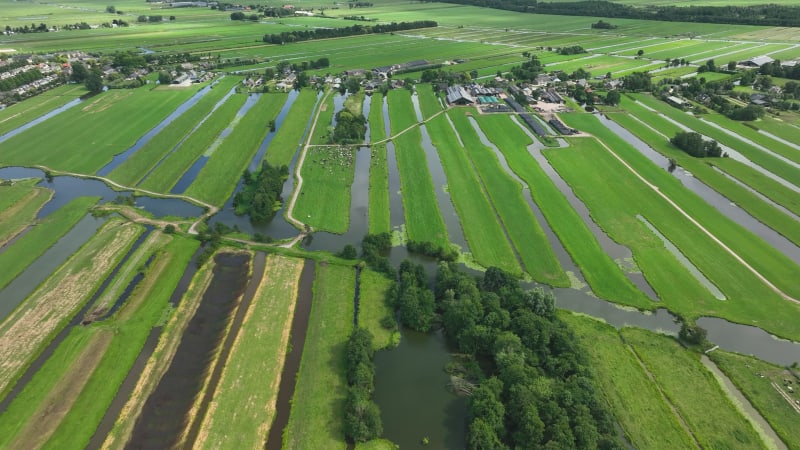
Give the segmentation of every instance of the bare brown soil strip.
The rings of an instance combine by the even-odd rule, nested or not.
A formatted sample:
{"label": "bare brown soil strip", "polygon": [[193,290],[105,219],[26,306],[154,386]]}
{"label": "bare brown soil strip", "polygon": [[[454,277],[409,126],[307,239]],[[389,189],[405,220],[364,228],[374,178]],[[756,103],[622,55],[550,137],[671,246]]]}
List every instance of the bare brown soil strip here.
{"label": "bare brown soil strip", "polygon": [[25,450],[42,447],[56,430],[73,405],[104,355],[113,338],[113,334],[108,330],[98,330],[77,359],[75,359],[65,375],[45,399],[10,446],[10,450]]}
{"label": "bare brown soil strip", "polygon": [[[41,195],[47,195],[48,197],[34,213],[33,217],[31,217],[30,222],[35,221],[35,217],[41,209],[54,195],[54,191],[42,188],[34,188],[31,192],[16,203],[3,211],[0,215],[0,222],[2,222],[16,216],[31,202]],[[23,223],[15,230],[13,230],[5,236],[0,236],[0,249],[4,246],[16,236],[28,227],[30,223]]]}
{"label": "bare brown soil strip", "polygon": [[185,330],[199,305],[201,299],[211,280],[214,262],[212,257],[208,261],[194,279],[185,296],[165,327],[158,344],[141,375],[134,390],[116,422],[112,431],[103,444],[102,449],[120,449],[124,447],[132,432],[137,417],[140,413],[146,401],[170,365]]}
{"label": "bare brown soil strip", "polygon": [[[141,229],[135,225],[112,222],[102,228],[96,236],[41,286],[16,310],[11,314],[0,328],[0,391],[5,390],[9,384],[29,362],[46,342],[76,311],[88,298],[114,265],[118,254],[135,240]],[[107,244],[94,248],[92,243],[103,240],[108,233],[114,234]],[[81,267],[74,267],[81,258],[88,258],[88,263]]]}

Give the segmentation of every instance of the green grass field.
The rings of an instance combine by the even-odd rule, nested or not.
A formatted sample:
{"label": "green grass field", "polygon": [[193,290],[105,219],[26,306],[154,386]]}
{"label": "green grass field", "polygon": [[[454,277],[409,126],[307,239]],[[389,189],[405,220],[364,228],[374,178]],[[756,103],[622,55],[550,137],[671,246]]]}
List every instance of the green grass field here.
{"label": "green grass field", "polygon": [[298,148],[302,145],[301,140],[309,119],[313,113],[317,97],[317,92],[310,89],[302,90],[289,111],[281,127],[277,130],[265,156],[266,160],[273,166],[289,165]]}
{"label": "green grass field", "polygon": [[0,222],[0,243],[6,243],[29,225],[35,223],[38,211],[53,197],[53,192],[47,189],[35,187],[39,180],[32,179],[16,183],[12,186],[6,186],[0,187]]}
{"label": "green grass field", "polygon": [[73,100],[78,98],[87,92],[83,85],[63,85],[28,99],[23,102],[12,105],[7,108],[0,111],[0,135],[2,135]]}
{"label": "green grass field", "polygon": [[705,448],[765,448],[751,425],[735,408],[711,373],[700,362],[697,355],[685,350],[672,338],[655,334],[641,329],[626,328],[621,333],[625,341],[632,347],[686,423],[701,446]]}
{"label": "green grass field", "polygon": [[[416,241],[428,241],[441,246],[448,246],[447,232],[438,205],[432,179],[428,170],[425,152],[421,146],[421,132],[416,128],[393,139],[400,178],[403,202],[406,219],[406,227],[409,239]],[[392,90],[388,94],[391,129],[393,136],[417,122],[416,121],[408,90]]]}
{"label": "green grass field", "polygon": [[295,205],[293,213],[300,220],[318,230],[341,234],[348,231],[350,219],[351,186],[353,182],[355,165],[355,152],[369,150],[358,150],[352,147],[326,146],[315,146],[308,149],[301,172],[304,181]]}
{"label": "green grass field", "polygon": [[528,184],[532,196],[552,228],[583,273],[593,292],[600,297],[620,303],[643,308],[651,308],[652,304],[625,276],[619,267],[602,249],[588,228],[538,164],[527,152],[526,148],[532,140],[514,123],[508,117],[498,116],[477,116],[477,120],[485,134],[504,154],[512,170]]}
{"label": "green grass field", "polygon": [[283,436],[283,448],[290,449],[324,448],[328,449],[345,448],[343,415],[347,384],[345,374],[345,345],[352,330],[353,304],[355,273],[351,267],[318,264],[315,277],[313,301],[300,368],[293,398],[289,422]]}
{"label": "green grass field", "polygon": [[86,215],[88,210],[99,200],[95,197],[80,197],[73,200],[50,215],[0,254],[0,265],[6,269],[0,272],[0,290],[6,286],[42,254],[53,245],[79,221]]}
{"label": "green grass field", "polygon": [[331,142],[329,138],[332,136],[333,129],[332,122],[335,112],[334,97],[340,95],[331,91],[320,106],[321,110],[316,120],[316,126],[310,142],[313,144],[330,144]]}
{"label": "green grass field", "polygon": [[792,378],[785,369],[748,356],[717,350],[708,355],[714,362],[733,382],[737,387],[766,420],[789,449],[795,450],[800,449],[800,437],[794,432],[800,424],[800,416],[771,384],[774,383],[786,390],[783,380]]}
{"label": "green grass field", "polygon": [[[386,144],[371,146],[369,193],[369,208],[368,212],[369,226],[369,232],[373,234],[389,232],[391,228],[387,153]],[[384,96],[379,93],[372,94],[369,121],[371,142],[377,142],[386,138],[385,126],[382,111]]]}
{"label": "green grass field", "polygon": [[256,448],[264,445],[270,425],[274,418],[278,386],[287,348],[300,274],[303,264],[302,260],[270,255],[261,285],[240,328],[231,354],[226,362],[225,368],[203,425],[203,431],[195,444],[197,448]]}
{"label": "green grass field", "polygon": [[659,449],[691,448],[694,444],[693,438],[682,427],[679,419],[672,411],[668,402],[662,397],[657,385],[648,376],[635,355],[628,347],[614,328],[591,318],[565,312],[560,314],[560,318],[566,322],[579,338],[588,356],[597,378],[604,398],[610,405],[631,444],[636,448]]}
{"label": "green grass field", "polygon": [[386,294],[393,281],[380,273],[366,269],[361,272],[360,279],[360,291],[358,315],[359,326],[367,329],[372,333],[375,350],[386,348],[392,345],[394,332],[380,324],[386,318],[394,320],[394,313],[386,302]]}

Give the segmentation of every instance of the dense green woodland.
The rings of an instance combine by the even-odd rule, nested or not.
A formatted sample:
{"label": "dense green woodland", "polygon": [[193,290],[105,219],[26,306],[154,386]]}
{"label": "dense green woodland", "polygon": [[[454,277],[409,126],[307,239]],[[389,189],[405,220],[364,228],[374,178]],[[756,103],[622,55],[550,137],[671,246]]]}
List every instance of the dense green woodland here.
{"label": "dense green woodland", "polygon": [[635,7],[602,0],[570,2],[540,2],[536,0],[440,0],[444,2],[485,7],[521,12],[555,15],[584,16],[670,21],[774,26],[800,26],[800,7],[770,4],[747,6],[688,6],[684,7],[668,6],[651,6]]}
{"label": "dense green woodland", "polygon": [[363,25],[359,24],[347,27],[335,28],[322,28],[308,29],[264,35],[263,42],[274,44],[281,44],[319,39],[334,38],[368,34],[388,33],[407,30],[436,27],[439,25],[434,21],[415,21],[413,22],[403,22],[397,23],[393,22],[389,24]]}
{"label": "dense green woodland", "polygon": [[247,214],[254,223],[269,221],[280,206],[281,202],[280,195],[282,191],[284,181],[288,176],[288,170],[287,166],[277,167],[271,166],[268,162],[264,161],[260,170],[256,173],[245,171],[243,175],[243,189],[235,195],[233,205],[236,210],[237,215]]}

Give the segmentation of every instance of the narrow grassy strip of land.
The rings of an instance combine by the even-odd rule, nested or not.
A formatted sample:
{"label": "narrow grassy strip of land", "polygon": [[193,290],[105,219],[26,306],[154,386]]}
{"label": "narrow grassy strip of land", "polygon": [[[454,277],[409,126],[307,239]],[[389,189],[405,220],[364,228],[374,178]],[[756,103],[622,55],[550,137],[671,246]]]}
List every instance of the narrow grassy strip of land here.
{"label": "narrow grassy strip of land", "polygon": [[388,440],[384,439],[377,439],[362,443],[357,443],[355,447],[356,450],[396,450],[398,446],[392,442]]}
{"label": "narrow grassy strip of land", "polygon": [[[800,229],[796,221],[771,205],[766,203],[753,193],[729,179],[710,166],[715,165],[730,169],[737,173],[744,173],[753,188],[761,192],[761,185],[778,186],[784,191],[773,190],[769,192],[780,192],[796,201],[800,208],[800,195],[796,194],[792,195],[790,190],[751,168],[737,161],[727,158],[709,158],[707,162],[701,159],[694,158],[679,150],[664,140],[659,134],[627,115],[614,113],[609,116],[666,157],[675,159],[676,162],[706,184],[738,205],[758,220],[775,230],[796,244],[800,246]],[[649,116],[648,120],[657,118],[657,116]]]}
{"label": "narrow grassy strip of land", "polygon": [[723,158],[710,161],[711,165],[718,167],[724,172],[745,184],[753,188],[761,194],[792,212],[796,215],[800,216],[800,194],[792,190],[748,166],[732,159],[728,158]]}
{"label": "narrow grassy strip of land", "polygon": [[5,214],[5,210],[14,206],[25,197],[29,195],[31,190],[33,190],[36,184],[37,184],[42,180],[35,178],[29,178],[31,179],[18,180],[9,185],[0,185],[0,214]]}
{"label": "narrow grassy strip of land", "polygon": [[80,197],[73,200],[50,215],[0,254],[0,267],[4,268],[0,273],[0,290],[6,286],[49,248],[53,245],[79,221],[87,214],[88,209],[98,201],[98,197]]}
{"label": "narrow grassy strip of land", "polygon": [[624,338],[634,349],[669,399],[676,407],[702,446],[706,448],[764,448],[763,444],[750,423],[741,415],[724,393],[712,374],[702,366],[696,354],[684,349],[672,338],[655,334],[641,329],[625,328],[621,333]]}
{"label": "narrow grassy strip of land", "polygon": [[[0,248],[2,248],[7,242],[26,228],[26,227],[35,223],[38,212],[53,196],[54,192],[48,189],[32,187],[30,186],[16,186],[21,192],[25,193],[24,197],[19,198],[12,206],[4,209],[0,209]],[[0,195],[7,194],[7,190],[0,188]],[[9,196],[14,196],[9,192]]]}
{"label": "narrow grassy strip of land", "polygon": [[329,138],[331,135],[333,130],[332,125],[335,110],[334,98],[341,94],[331,93],[320,107],[321,108],[311,141],[314,144],[326,144],[330,143]]}
{"label": "narrow grassy strip of land", "polygon": [[[433,183],[427,164],[425,152],[421,145],[421,132],[416,128],[394,138],[398,169],[400,176],[403,202],[406,219],[406,227],[409,239],[416,241],[427,241],[442,246],[449,245],[445,225],[440,213]],[[394,135],[414,124],[416,120],[410,97],[410,92],[406,90],[393,90],[388,93],[391,131]]]}
{"label": "narrow grassy strip of land", "polygon": [[123,163],[111,172],[108,177],[124,185],[132,186],[136,184],[155,166],[165,153],[173,148],[192,131],[192,130],[235,85],[240,82],[241,78],[233,76],[228,76],[220,80],[218,84],[191,108],[168,125],[143,146]]}
{"label": "narrow grassy strip of land", "polygon": [[230,197],[242,173],[248,166],[264,138],[269,131],[269,121],[276,117],[285,100],[285,95],[273,94],[264,94],[241,120],[232,132],[213,153],[194,181],[187,190],[186,194],[216,205],[221,205]]}
{"label": "narrow grassy strip of land", "polygon": [[303,260],[274,255],[268,257],[264,276],[238,334],[213,400],[211,404],[195,447],[215,449],[225,448],[248,449],[262,448],[275,415],[275,404],[290,332],[300,273],[303,266]]}
{"label": "narrow grassy strip of land", "polygon": [[[791,380],[796,388],[796,381],[785,368],[773,365],[750,356],[726,352],[718,349],[710,353],[709,357],[732,381],[743,394],[765,419],[790,450],[800,450],[800,436],[796,432],[800,424],[800,413],[791,405],[792,396],[788,394],[785,379]],[[785,398],[777,389],[782,389],[789,398]]]}
{"label": "narrow grassy strip of land", "polygon": [[7,133],[79,97],[87,92],[85,86],[78,84],[70,84],[61,86],[40,94],[16,104],[10,106],[0,112],[0,135]]}
{"label": "narrow grassy strip of land", "polygon": [[[197,89],[153,89],[142,87],[137,89],[123,90],[112,90],[98,95],[2,143],[3,163],[30,165],[35,164],[81,173],[93,173],[111,161],[112,157],[133,145],[136,140],[159,123],[194,93]],[[54,136],[58,137],[57,150],[53,145]]]}
{"label": "narrow grassy strip of land", "polygon": [[755,122],[750,122],[750,124],[761,130],[765,131],[785,140],[796,143],[800,141],[800,130],[797,112],[787,116],[782,112],[781,118],[773,117],[769,115]]}
{"label": "narrow grassy strip of land", "polygon": [[168,192],[180,179],[183,173],[187,171],[190,167],[205,151],[234,118],[237,112],[248,98],[244,95],[234,95],[212,114],[202,127],[192,134],[179,148],[163,161],[153,172],[140,182],[140,188],[157,192]]}
{"label": "narrow grassy strip of land", "polygon": [[[201,267],[196,272],[189,287],[181,299],[177,308],[173,309],[171,305],[162,308],[156,326],[163,326],[163,330],[160,335],[158,344],[148,360],[137,382],[132,394],[123,408],[112,429],[107,436],[102,446],[103,449],[123,449],[129,439],[139,415],[147,399],[154,390],[169,367],[189,322],[194,315],[206,290],[211,282],[215,261],[212,257]],[[178,282],[186,268],[186,264],[177,265],[176,278]],[[172,296],[173,286],[168,295]]]}
{"label": "narrow grassy strip of land", "polygon": [[[768,274],[768,280],[789,296],[800,299],[800,286],[796,282],[796,275],[800,268],[787,257],[754,234],[743,228],[706,203],[703,199],[685,188],[680,182],[664,170],[656,166],[629,144],[600,123],[596,118],[588,114],[569,114],[562,117],[570,126],[590,132],[602,140],[605,145],[612,146],[602,152],[611,155],[610,149],[635,170],[644,179],[658,187],[658,191],[668,198],[706,229],[713,230],[713,235],[739,256],[756,271],[761,274]],[[731,276],[738,271],[746,279],[756,282],[758,278],[726,250],[708,236],[691,244],[684,239],[697,237],[698,233],[679,233],[677,228],[660,225],[645,214],[653,223],[695,263],[702,272],[725,290],[726,278],[733,284],[727,285],[728,294],[738,294],[745,298],[764,298],[758,296],[752,297],[743,294],[758,288],[753,285],[743,286],[741,277]],[[638,208],[648,208],[652,213],[656,204],[668,216],[674,216],[675,208],[666,206],[664,198],[653,204],[639,204]],[[735,265],[722,269],[721,262],[726,260]],[[648,189],[651,196],[660,197],[654,190]],[[634,206],[629,200],[624,207],[629,208]],[[623,170],[624,166],[620,167],[621,161],[613,164]],[[715,252],[721,259],[710,257]],[[712,253],[698,250],[704,247]],[[633,191],[632,196],[642,193]],[[673,219],[664,217],[668,223]],[[630,170],[624,172],[633,176]],[[613,195],[619,197],[619,191]]]}
{"label": "narrow grassy strip of land", "polygon": [[[386,145],[380,144],[370,148],[371,153],[369,187],[369,207],[368,211],[369,225],[369,232],[373,234],[389,232],[391,228],[387,152]],[[383,95],[379,93],[372,94],[369,120],[371,141],[383,141],[386,137],[383,115]]]}
{"label": "narrow grassy strip of land", "polygon": [[387,328],[383,323],[394,324],[394,315],[392,309],[386,304],[386,294],[393,282],[383,274],[368,269],[363,269],[360,276],[360,291],[358,311],[358,326],[368,329],[374,337],[373,344],[376,350],[391,347],[395,333],[399,333],[392,328]]}
{"label": "narrow grassy strip of land", "polygon": [[441,115],[428,122],[427,127],[433,144],[436,148],[446,175],[451,199],[459,216],[460,222],[474,259],[485,267],[497,267],[517,275],[521,275],[521,269],[501,224],[464,149],[458,142],[458,138],[448,122],[446,115]]}
{"label": "narrow grassy strip of land", "polygon": [[[74,328],[52,356],[38,372],[11,406],[12,417],[29,418],[26,426],[19,433],[15,441],[30,445],[34,439],[47,439],[47,446],[54,448],[84,448],[142,348],[150,330],[161,317],[170,295],[197,245],[193,240],[169,237],[158,233],[147,240],[155,245],[141,247],[125,266],[139,266],[138,261],[155,253],[156,257],[148,268],[144,278],[118,313],[107,321]],[[79,366],[70,365],[71,355],[77,352],[90,353],[95,357],[90,364]],[[72,386],[73,370],[83,374],[83,385]],[[43,410],[47,413],[40,421],[37,417]],[[21,419],[16,426],[21,426]]]}
{"label": "narrow grassy strip of land", "polygon": [[782,156],[789,160],[800,163],[800,152],[782,142],[774,140],[767,136],[745,125],[744,123],[730,119],[720,113],[710,112],[712,113],[701,115],[703,119],[721,126],[730,131],[742,137],[769,149],[769,150]]}
{"label": "narrow grassy strip of land", "polygon": [[796,185],[800,185],[800,169],[791,166],[781,161],[776,157],[766,153],[761,150],[726,133],[715,127],[666,104],[648,95],[638,94],[632,94],[634,98],[695,131],[715,140],[722,144],[732,148],[763,168],[787,181]]}
{"label": "narrow grassy strip of land", "polygon": [[464,145],[466,152],[485,187],[526,270],[535,280],[556,286],[568,286],[569,282],[545,236],[544,232],[522,194],[522,186],[505,172],[493,150],[484,146],[463,110],[458,110],[449,114]]}
{"label": "narrow grassy strip of land", "polygon": [[552,228],[583,273],[593,292],[602,298],[609,299],[616,302],[642,308],[652,308],[652,303],[625,276],[619,267],[602,249],[596,239],[581,218],[525,148],[533,142],[509,117],[501,116],[479,115],[476,119],[487,136],[503,153],[513,171],[528,184],[532,196]]}
{"label": "narrow grassy strip of land", "polygon": [[0,392],[3,392],[17,379],[24,368],[59,330],[67,323],[78,308],[87,301],[137,237],[144,229],[140,226],[115,220],[111,220],[88,242],[50,277],[0,325]]}
{"label": "narrow grassy strip of land", "polygon": [[271,142],[266,154],[266,159],[271,165],[276,166],[289,165],[293,157],[297,150],[309,119],[313,113],[317,97],[317,91],[310,89],[303,89],[292,106],[281,126],[277,131]]}
{"label": "narrow grassy strip of land", "polygon": [[441,111],[443,109],[439,99],[433,91],[433,86],[429,83],[423,83],[415,86],[420,106],[424,119],[428,119],[436,113]]}
{"label": "narrow grassy strip of land", "polygon": [[604,398],[609,403],[627,438],[635,448],[660,449],[694,448],[693,438],[683,429],[679,420],[673,413],[656,386],[649,378],[614,328],[597,320],[563,311],[559,316],[565,321],[580,339],[593,367]]}
{"label": "narrow grassy strip of land", "polygon": [[300,368],[293,398],[289,422],[283,436],[283,449],[345,449],[343,414],[346,393],[345,360],[345,345],[352,330],[353,302],[355,275],[353,268],[340,266],[317,264],[312,306]]}
{"label": "narrow grassy strip of land", "polygon": [[308,148],[306,157],[301,171],[304,181],[297,199],[293,213],[298,219],[318,230],[341,234],[347,232],[349,226],[350,214],[351,188],[354,177],[356,148],[347,146],[317,146]]}

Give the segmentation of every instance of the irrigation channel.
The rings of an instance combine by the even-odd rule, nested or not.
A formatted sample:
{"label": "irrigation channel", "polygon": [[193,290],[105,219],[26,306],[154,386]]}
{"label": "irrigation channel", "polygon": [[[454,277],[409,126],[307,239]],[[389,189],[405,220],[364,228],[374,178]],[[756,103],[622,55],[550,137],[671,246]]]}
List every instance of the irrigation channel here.
{"label": "irrigation channel", "polygon": [[125,447],[130,449],[141,448],[172,448],[177,444],[187,423],[187,415],[192,407],[196,394],[200,391],[207,373],[214,370],[213,363],[215,350],[224,337],[230,316],[236,313],[239,298],[246,288],[250,267],[249,256],[244,254],[220,253],[216,256],[212,279],[184,333],[168,369],[146,401],[134,427],[131,437]]}
{"label": "irrigation channel", "polygon": [[[780,234],[762,223],[724,196],[693,176],[682,168],[678,168],[671,173],[687,188],[698,195],[707,203],[734,222],[758,236],[796,263],[800,265],[800,248]],[[669,160],[630,132],[615,122],[597,113],[596,117],[608,128],[635,148],[642,154],[659,167],[668,168]]]}

